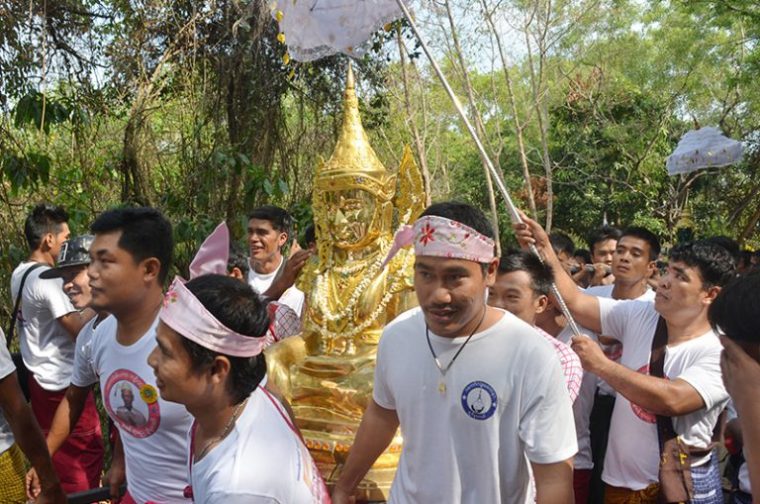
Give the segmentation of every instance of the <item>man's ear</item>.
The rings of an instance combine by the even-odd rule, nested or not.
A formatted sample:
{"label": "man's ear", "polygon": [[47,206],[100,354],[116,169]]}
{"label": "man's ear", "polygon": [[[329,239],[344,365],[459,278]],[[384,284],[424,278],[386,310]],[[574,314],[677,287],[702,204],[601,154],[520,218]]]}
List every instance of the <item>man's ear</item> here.
{"label": "man's ear", "polygon": [[233,267],[229,273],[228,276],[232,277],[239,280],[244,280],[244,276],[240,268],[236,267]]}
{"label": "man's ear", "polygon": [[549,297],[543,294],[536,297],[536,315],[544,312],[549,308],[550,304]]}
{"label": "man's ear", "polygon": [[159,259],[155,257],[150,257],[142,261],[142,265],[144,273],[144,279],[147,283],[153,280],[158,280],[160,277],[161,267],[161,263]]}
{"label": "man's ear", "polygon": [[497,257],[492,260],[488,265],[484,273],[487,287],[494,285],[496,278],[496,274],[498,270],[499,258]]}
{"label": "man's ear", "polygon": [[704,299],[706,303],[707,304],[711,304],[715,299],[720,292],[722,288],[718,286],[713,286],[707,289],[706,290],[706,296]]}
{"label": "man's ear", "polygon": [[654,259],[648,263],[647,268],[647,277],[645,278],[652,278],[655,273],[658,269],[657,267],[657,263]]}
{"label": "man's ear", "polygon": [[53,233],[45,233],[40,241],[40,245],[39,249],[43,251],[47,251],[52,249],[55,237]]}
{"label": "man's ear", "polygon": [[287,242],[289,238],[289,234],[288,233],[283,231],[282,233],[281,231],[278,237],[278,248],[281,249]]}
{"label": "man's ear", "polygon": [[212,384],[224,384],[228,378],[231,371],[231,364],[229,360],[226,356],[216,355],[210,369]]}

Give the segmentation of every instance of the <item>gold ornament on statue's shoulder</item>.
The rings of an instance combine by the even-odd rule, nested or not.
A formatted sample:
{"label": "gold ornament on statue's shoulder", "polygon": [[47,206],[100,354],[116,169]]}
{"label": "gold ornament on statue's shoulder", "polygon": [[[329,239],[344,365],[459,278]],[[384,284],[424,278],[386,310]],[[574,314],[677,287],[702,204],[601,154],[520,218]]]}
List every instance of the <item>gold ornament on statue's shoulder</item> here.
{"label": "gold ornament on statue's shoulder", "polygon": [[[413,222],[424,209],[426,201],[422,177],[407,146],[396,176],[387,171],[370,145],[360,119],[353,72],[349,66],[344,102],[343,124],[333,155],[316,170],[313,193],[313,205],[318,255],[302,271],[297,285],[308,296],[303,336],[286,340],[268,350],[269,378],[290,401],[306,443],[329,484],[336,480],[355,435],[363,413],[371,398],[377,345],[383,327],[400,313],[416,304],[412,285],[414,257],[412,251],[402,250],[384,269],[382,265],[391,245],[395,227]],[[386,499],[395,471],[401,448],[401,436],[397,435],[389,448],[377,461],[360,486],[360,491],[366,499]]]}

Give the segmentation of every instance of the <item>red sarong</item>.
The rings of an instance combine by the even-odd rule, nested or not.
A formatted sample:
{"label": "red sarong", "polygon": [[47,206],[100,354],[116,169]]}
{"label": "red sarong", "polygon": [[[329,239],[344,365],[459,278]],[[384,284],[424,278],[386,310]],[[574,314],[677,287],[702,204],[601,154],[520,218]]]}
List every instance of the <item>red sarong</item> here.
{"label": "red sarong", "polygon": [[[56,453],[52,460],[63,489],[67,494],[99,487],[103,465],[104,450],[99,417],[92,391],[89,391],[82,415],[66,441]],[[59,391],[47,391],[38,384],[32,375],[29,375],[29,385],[32,410],[45,435],[49,432],[56,410],[66,393],[66,389]]]}

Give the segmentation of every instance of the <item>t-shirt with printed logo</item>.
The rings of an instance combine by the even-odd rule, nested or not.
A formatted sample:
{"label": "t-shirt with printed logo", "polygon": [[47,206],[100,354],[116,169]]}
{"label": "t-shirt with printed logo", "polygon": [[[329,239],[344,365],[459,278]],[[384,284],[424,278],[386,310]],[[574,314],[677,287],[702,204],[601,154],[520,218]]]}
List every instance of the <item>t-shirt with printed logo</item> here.
{"label": "t-shirt with printed logo", "polygon": [[[685,443],[697,447],[707,447],[711,441],[713,429],[720,414],[728,402],[728,395],[723,384],[720,366],[720,356],[722,347],[718,338],[711,330],[698,337],[675,345],[666,346],[664,369],[665,378],[672,380],[680,379],[689,383],[699,393],[706,406],[694,412],[673,418],[674,430]],[[656,416],[618,393],[613,412],[608,445],[602,478],[607,484],[639,491],[658,481],[659,445],[656,423]],[[652,342],[659,317],[652,302],[629,300],[618,301],[599,297],[602,332],[623,342],[623,352],[619,363],[630,369],[648,374]],[[706,457],[691,464],[698,467],[710,458]]]}
{"label": "t-shirt with printed logo", "polygon": [[130,494],[138,503],[153,502],[189,502],[184,496],[184,490],[187,486],[187,433],[193,419],[183,405],[161,400],[156,386],[154,372],[147,362],[148,357],[156,345],[155,331],[158,318],[140,340],[126,347],[116,340],[117,321],[112,315],[101,322],[91,334],[89,344],[83,341],[76,355],[72,383],[83,388],[99,381],[105,409],[118,428],[124,449],[128,489]]}
{"label": "t-shirt with printed logo", "polygon": [[426,326],[422,309],[416,308],[402,314],[386,327],[379,343],[373,397],[378,406],[396,411],[404,439],[404,446],[390,494],[389,504],[412,503],[457,502],[477,504],[533,503],[529,462],[548,464],[568,460],[577,450],[571,404],[560,363],[551,344],[542,338],[533,327],[501,309],[501,319],[491,327],[474,335],[463,348],[467,336],[446,339],[430,332],[430,343],[443,366],[447,365],[458,351],[462,350],[444,377],[436,365],[426,339]]}

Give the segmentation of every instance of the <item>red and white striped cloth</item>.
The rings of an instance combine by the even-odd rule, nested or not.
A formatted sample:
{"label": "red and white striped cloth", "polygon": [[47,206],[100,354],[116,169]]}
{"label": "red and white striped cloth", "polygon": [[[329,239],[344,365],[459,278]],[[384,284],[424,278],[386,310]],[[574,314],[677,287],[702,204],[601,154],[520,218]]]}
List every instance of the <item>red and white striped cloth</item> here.
{"label": "red and white striped cloth", "polygon": [[573,403],[575,402],[580,390],[583,374],[582,366],[579,358],[569,345],[565,344],[538,327],[534,327],[545,339],[551,343],[560,361],[568,392]]}

